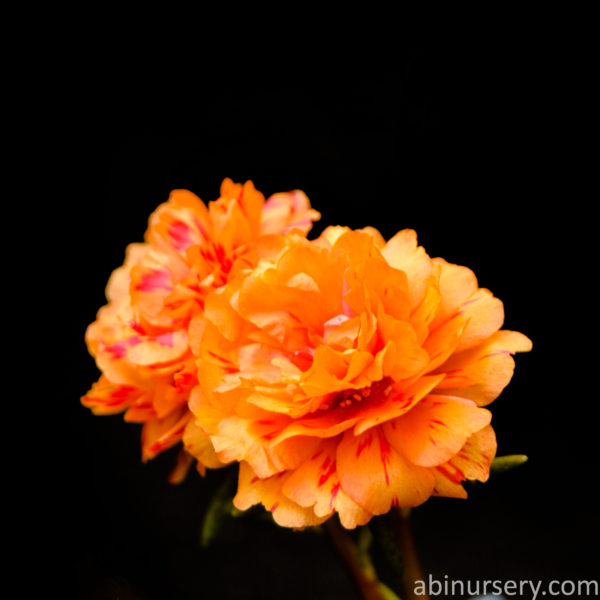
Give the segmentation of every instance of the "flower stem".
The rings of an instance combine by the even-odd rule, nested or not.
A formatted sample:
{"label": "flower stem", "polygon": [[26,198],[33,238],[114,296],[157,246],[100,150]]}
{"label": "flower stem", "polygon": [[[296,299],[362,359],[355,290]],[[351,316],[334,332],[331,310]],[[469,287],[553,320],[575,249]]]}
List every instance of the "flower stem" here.
{"label": "flower stem", "polygon": [[403,569],[403,597],[407,600],[429,600],[429,596],[425,593],[419,594],[415,592],[415,582],[424,580],[422,570],[418,558],[410,525],[410,509],[399,508],[392,511],[390,515],[391,519],[391,524],[397,539],[400,552],[402,557]]}
{"label": "flower stem", "polygon": [[329,518],[323,526],[336,550],[344,562],[352,578],[360,590],[364,600],[400,600],[390,589],[379,581],[374,567],[368,553],[368,548],[372,536],[369,529],[365,527],[361,528],[358,546],[340,525],[335,518]]}

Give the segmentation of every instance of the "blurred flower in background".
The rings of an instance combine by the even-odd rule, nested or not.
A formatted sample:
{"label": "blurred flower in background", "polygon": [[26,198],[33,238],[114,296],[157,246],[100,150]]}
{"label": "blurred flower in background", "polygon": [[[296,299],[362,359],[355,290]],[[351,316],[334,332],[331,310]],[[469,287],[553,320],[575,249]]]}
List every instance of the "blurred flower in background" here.
{"label": "blurred flower in background", "polygon": [[[113,272],[107,287],[108,304],[99,310],[96,321],[87,329],[86,343],[102,375],[81,401],[97,415],[124,412],[126,421],[142,424],[142,457],[145,461],[181,441],[187,429],[194,427],[187,405],[190,391],[198,383],[195,360],[190,350],[188,324],[192,318],[203,314],[206,298],[239,271],[256,265],[258,261],[276,251],[281,243],[281,235],[291,231],[304,235],[320,215],[312,209],[306,196],[300,191],[276,194],[266,200],[250,181],[241,186],[226,178],[221,185],[220,198],[206,205],[194,194],[185,190],[173,190],[168,201],[159,207],[150,218],[144,243],[129,244],[124,265]],[[208,439],[194,432],[194,452],[204,460],[197,466],[202,473],[206,466],[220,466]],[[191,455],[182,450],[170,480],[177,482],[183,478],[192,461]]]}

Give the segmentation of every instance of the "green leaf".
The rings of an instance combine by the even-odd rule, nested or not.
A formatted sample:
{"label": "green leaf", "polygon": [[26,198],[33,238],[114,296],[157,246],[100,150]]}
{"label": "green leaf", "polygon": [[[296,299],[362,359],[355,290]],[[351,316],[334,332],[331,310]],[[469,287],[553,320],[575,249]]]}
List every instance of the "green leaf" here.
{"label": "green leaf", "polygon": [[496,457],[492,462],[490,469],[491,473],[498,473],[506,471],[519,466],[523,464],[528,461],[528,457],[525,455],[505,455],[507,456]]}
{"label": "green leaf", "polygon": [[233,476],[228,476],[220,486],[216,490],[207,507],[202,525],[200,539],[201,545],[206,548],[211,545],[216,538],[224,522],[228,519],[236,516],[236,511],[239,513],[233,504],[233,498],[235,491],[235,473],[231,472]]}

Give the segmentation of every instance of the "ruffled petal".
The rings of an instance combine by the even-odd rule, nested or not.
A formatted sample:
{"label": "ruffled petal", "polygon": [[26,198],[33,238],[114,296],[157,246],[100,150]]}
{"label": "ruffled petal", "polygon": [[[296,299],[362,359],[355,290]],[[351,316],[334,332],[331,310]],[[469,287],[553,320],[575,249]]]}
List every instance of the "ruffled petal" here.
{"label": "ruffled petal", "polygon": [[391,266],[406,273],[408,280],[411,305],[415,308],[423,299],[426,292],[427,282],[432,272],[432,262],[422,246],[417,246],[417,235],[415,231],[407,229],[399,232],[389,240],[381,252]]}
{"label": "ruffled petal", "polygon": [[210,240],[213,232],[208,210],[202,200],[190,191],[178,189],[172,191],[167,202],[158,207],[149,220],[149,227],[146,237],[148,242],[158,247],[169,248],[185,256],[185,252],[190,246],[202,244]]}
{"label": "ruffled petal", "polygon": [[532,349],[531,341],[521,333],[505,330],[492,334],[484,344],[456,354],[437,369],[439,373],[444,373],[445,377],[438,386],[439,392],[459,396],[473,400],[480,406],[484,406],[496,399],[512,378],[515,365],[512,355],[516,352],[526,352]]}
{"label": "ruffled petal", "polygon": [[301,529],[308,526],[318,525],[324,521],[326,517],[321,518],[317,517],[312,509],[302,507],[288,498],[281,490],[290,473],[281,473],[268,478],[262,479],[258,477],[247,463],[241,461],[239,471],[238,490],[233,502],[239,510],[246,510],[256,504],[261,503],[267,510],[271,512],[276,523],[283,526]]}
{"label": "ruffled petal", "polygon": [[386,422],[405,414],[444,379],[444,374],[429,376],[423,376],[410,385],[400,387],[391,385],[390,393],[382,399],[378,399],[374,402],[365,401],[360,419],[354,428],[355,435],[360,435],[372,427]]}
{"label": "ruffled petal", "polygon": [[112,383],[104,374],[98,381],[93,384],[91,390],[84,396],[80,399],[83,405],[91,409],[94,414],[99,415],[109,415],[119,413],[125,410],[145,392],[134,386],[118,384]]}
{"label": "ruffled petal", "polygon": [[221,468],[224,464],[218,458],[216,454],[212,443],[209,437],[192,417],[187,423],[184,430],[182,438],[184,447],[188,453],[198,460],[204,466],[213,469]]}
{"label": "ruffled petal", "polygon": [[376,427],[356,437],[351,431],[345,433],[337,450],[337,470],[342,488],[349,497],[370,513],[377,515],[387,513],[392,506],[409,507],[419,505],[431,495],[435,479],[428,469],[412,464],[393,448],[388,441],[381,427]]}
{"label": "ruffled petal", "polygon": [[176,330],[152,337],[138,337],[135,343],[128,343],[126,349],[126,359],[135,365],[144,366],[157,365],[171,363],[181,358],[188,351],[188,339],[186,330]]}
{"label": "ruffled petal", "polygon": [[495,434],[492,427],[488,426],[470,436],[470,437],[458,454],[446,463],[432,469],[435,477],[434,495],[465,498],[467,494],[461,484],[464,480],[478,480],[484,482],[488,480],[490,466],[494,458],[497,446]]}
{"label": "ruffled petal", "polygon": [[400,417],[384,424],[384,431],[389,443],[412,463],[426,467],[439,465],[451,459],[463,446],[470,435],[488,425],[491,419],[491,413],[484,409],[478,408],[473,401],[447,396],[431,395],[424,398],[409,411]]}
{"label": "ruffled petal", "polygon": [[173,412],[163,419],[152,419],[145,422],[142,431],[142,460],[147,461],[166,449],[171,447],[181,441],[186,426],[192,415],[185,409]]}
{"label": "ruffled petal", "polygon": [[474,346],[486,339],[500,328],[504,320],[504,314],[503,303],[492,295],[490,291],[485,289],[478,289],[461,307],[459,312],[466,319],[466,326],[458,345],[455,351],[458,352]]}
{"label": "ruffled petal", "polygon": [[178,454],[175,467],[172,470],[168,478],[169,483],[176,485],[183,482],[187,475],[191,466],[195,459],[187,452],[183,449],[181,449]]}
{"label": "ruffled petal", "polygon": [[261,233],[265,234],[282,233],[286,233],[291,230],[298,229],[306,233],[311,229],[313,221],[318,220],[321,215],[315,210],[310,208],[310,203],[306,195],[301,190],[295,190],[291,192],[274,194],[268,198],[262,210],[261,221]]}
{"label": "ruffled petal", "polygon": [[478,286],[476,277],[472,270],[464,266],[456,265],[448,262],[441,258],[433,258],[432,262],[438,273],[439,279],[439,288],[441,296],[441,300],[431,327],[433,329],[450,319],[460,310],[463,305],[477,290]]}
{"label": "ruffled petal", "polygon": [[289,498],[301,506],[307,508],[312,507],[317,517],[328,517],[336,510],[344,527],[351,528],[365,524],[373,516],[347,496],[341,488],[341,484],[337,475],[336,462],[337,440],[327,440],[322,442],[315,453],[292,473],[286,480],[282,488],[283,493]]}
{"label": "ruffled petal", "polygon": [[217,455],[222,462],[240,461],[244,460],[250,464],[255,472],[261,477],[267,477],[287,469],[292,469],[297,467],[310,456],[319,443],[315,437],[297,436],[270,443],[290,419],[283,417],[273,417],[264,419],[252,420],[236,416],[232,416],[221,420],[218,424],[217,433],[211,436]]}

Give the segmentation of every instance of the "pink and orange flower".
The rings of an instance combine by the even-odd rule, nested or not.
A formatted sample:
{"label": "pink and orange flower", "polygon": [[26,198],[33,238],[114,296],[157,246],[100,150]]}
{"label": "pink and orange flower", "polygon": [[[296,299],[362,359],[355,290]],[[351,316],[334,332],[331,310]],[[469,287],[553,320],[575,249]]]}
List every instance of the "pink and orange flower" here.
{"label": "pink and orange flower", "polygon": [[[194,453],[201,458],[199,469],[203,472],[205,466],[220,466],[209,441],[197,431],[188,408],[189,393],[198,383],[196,361],[191,351],[188,327],[191,320],[202,316],[210,296],[239,273],[255,266],[259,261],[278,251],[287,233],[306,234],[319,214],[311,208],[307,197],[300,191],[272,195],[267,201],[250,181],[242,186],[226,178],[222,184],[220,198],[207,206],[196,196],[187,190],[176,190],[151,216],[144,243],[130,245],[127,249],[125,264],[112,274],[107,287],[108,304],[100,309],[95,322],[86,331],[86,344],[103,374],[81,401],[96,414],[112,414],[125,411],[125,421],[142,423],[142,458],[147,460],[177,443],[186,435],[192,439]],[[183,477],[192,460],[188,453],[182,452],[171,480],[178,481]]]}
{"label": "pink and orange flower", "polygon": [[[181,313],[164,308],[174,292],[172,283],[146,304],[132,292],[132,303],[145,318],[138,322],[159,336],[168,330],[174,337],[167,351],[156,337],[142,343],[149,345],[131,373],[127,369],[140,344],[129,344],[127,335],[103,333],[104,347],[100,362],[111,381],[138,386],[139,366],[156,366],[170,376],[169,398],[181,399],[181,416],[174,411],[166,430],[180,426],[189,387],[178,393],[176,376],[193,375],[189,406],[195,417],[186,437],[187,449],[208,467],[216,463],[240,462],[238,490],[234,502],[240,510],[262,502],[280,525],[298,528],[318,524],[337,513],[345,528],[353,528],[397,506],[408,507],[420,504],[433,495],[465,498],[464,480],[486,480],[497,447],[487,408],[509,382],[514,371],[513,353],[531,350],[531,341],[518,332],[501,330],[504,318],[503,303],[481,287],[471,269],[428,256],[411,229],[402,231],[386,242],[376,230],[333,227],[313,242],[291,233],[281,248],[229,276],[226,284],[207,296],[200,310],[185,309],[185,338],[171,325]],[[145,273],[152,281],[163,282],[159,265],[154,273],[147,257],[139,273],[132,267],[129,288],[136,293]],[[126,362],[114,358],[114,343],[122,344]],[[123,400],[135,412],[138,401]],[[164,401],[152,404],[157,416]],[[189,284],[175,298],[185,299]],[[215,451],[207,452],[207,435]],[[177,281],[188,281],[186,272]]]}

